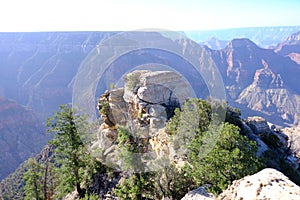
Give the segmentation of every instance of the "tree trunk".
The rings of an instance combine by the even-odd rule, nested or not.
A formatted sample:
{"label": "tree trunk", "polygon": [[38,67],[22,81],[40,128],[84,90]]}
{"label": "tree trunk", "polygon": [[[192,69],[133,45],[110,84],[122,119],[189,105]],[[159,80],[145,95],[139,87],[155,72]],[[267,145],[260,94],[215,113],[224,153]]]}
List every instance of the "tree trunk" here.
{"label": "tree trunk", "polygon": [[49,161],[47,157],[45,164],[44,179],[44,188],[43,186],[44,198],[46,200],[48,200],[47,189],[47,185],[48,179],[47,181],[48,176],[47,178],[48,174],[48,163]]}

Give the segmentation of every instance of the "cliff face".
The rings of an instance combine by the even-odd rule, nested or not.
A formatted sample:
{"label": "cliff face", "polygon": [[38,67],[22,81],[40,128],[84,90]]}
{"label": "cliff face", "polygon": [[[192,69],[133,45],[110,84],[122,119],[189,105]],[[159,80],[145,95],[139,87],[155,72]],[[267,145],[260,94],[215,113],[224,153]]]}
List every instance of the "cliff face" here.
{"label": "cliff face", "polygon": [[70,102],[72,95],[71,85],[74,77],[81,62],[92,49],[103,39],[109,36],[111,33],[101,32],[74,32],[70,33],[58,32],[46,33],[0,33],[0,60],[1,64],[0,68],[1,72],[0,77],[0,96],[4,96],[8,98],[16,100],[19,104],[27,106],[34,110],[38,115],[44,119],[47,117],[62,104]]}
{"label": "cliff face", "polygon": [[298,64],[300,64],[300,32],[297,32],[288,37],[287,38],[286,40],[277,45],[277,47],[273,50],[277,53],[284,56],[289,57]]}
{"label": "cliff face", "polygon": [[42,123],[38,119],[33,112],[19,105],[15,102],[10,100],[1,98],[0,101],[0,147],[1,145],[0,154],[0,180],[6,177],[10,173],[14,171],[18,165],[32,155],[37,154],[46,143],[47,138],[46,137]]}
{"label": "cliff face", "polygon": [[[149,164],[154,161],[166,158],[173,163],[179,168],[183,166],[187,161],[176,152],[176,147],[165,130],[165,124],[172,115],[175,108],[180,106],[189,95],[188,86],[177,73],[169,71],[156,71],[138,70],[130,73],[125,76],[125,84],[124,88],[114,89],[105,93],[100,99],[98,106],[101,116],[103,122],[98,130],[97,141],[94,142],[93,148],[99,148],[103,150],[102,159],[106,164],[117,163],[117,169],[122,169],[122,164],[117,155],[118,149],[116,142],[118,136],[117,125],[123,125],[129,127],[130,133],[136,137],[140,138],[140,142],[145,146],[145,152],[146,156],[143,161]],[[274,126],[261,117],[250,117],[245,120],[240,120],[239,126],[244,134],[245,134],[252,140],[257,142],[258,149],[257,156],[261,156],[266,155],[271,152],[276,156],[269,161],[267,165],[282,171],[285,170],[280,163],[285,163],[287,168],[292,171],[299,174],[299,157],[294,149],[290,150],[290,144],[295,142]],[[281,173],[273,169],[263,171],[254,176],[235,181],[218,199],[233,199],[236,197],[242,197],[247,199],[247,193],[252,199],[259,198],[267,198],[276,199],[273,194],[269,195],[266,191],[273,189],[278,190],[283,195],[291,195],[288,197],[293,197],[299,194],[299,188]],[[201,187],[187,194],[183,199],[214,199],[214,196],[206,192],[205,187]],[[262,86],[282,87],[280,79],[273,75],[270,71],[267,70],[261,74],[270,75],[274,78],[265,79],[261,83],[257,77],[255,84]],[[288,187],[296,187],[291,190]],[[164,162],[159,164],[163,166]]]}
{"label": "cliff face", "polygon": [[[299,123],[299,99],[300,91],[298,85],[298,78],[300,74],[300,66],[289,57],[283,56],[270,49],[264,49],[259,47],[248,39],[236,39],[231,41],[225,49],[217,51],[208,50],[213,58],[221,73],[227,90],[228,100],[231,104],[241,108],[246,116],[250,115],[245,107],[257,112],[257,115],[263,115],[269,120],[281,125],[285,123],[295,124]],[[280,116],[279,120],[274,118],[273,116]]]}
{"label": "cliff face", "polygon": [[[69,33],[1,33],[0,52],[1,69],[0,80],[0,95],[16,100],[19,104],[28,106],[36,112],[44,119],[57,109],[58,105],[71,101],[73,80],[82,61],[99,42],[106,39],[115,33],[99,32],[73,32]],[[219,50],[206,49],[212,57],[223,77],[230,103],[235,103],[242,91],[253,83],[256,72],[264,68],[264,62],[268,65],[270,70],[277,76],[280,76],[284,84],[284,88],[288,90],[289,94],[300,94],[298,84],[299,68],[299,33],[295,33],[288,38],[274,49],[264,49],[258,46],[249,39],[235,39],[229,42],[225,49]],[[201,78],[197,78],[197,72],[187,63],[173,54],[163,51],[148,49],[137,52],[133,52],[121,57],[113,63],[105,73],[103,77],[108,77],[112,79],[112,82],[119,80],[124,73],[136,66],[142,65],[146,63],[159,63],[164,65],[171,66],[182,74],[190,83],[195,88],[201,88],[195,92],[198,97],[205,98],[208,94],[205,84]],[[190,43],[186,43],[183,50],[193,51],[191,55],[195,54],[200,48],[195,48],[195,44]],[[299,119],[294,119],[294,117],[286,117],[281,119],[278,123],[297,123]],[[100,79],[98,89],[99,95],[108,88],[103,87],[105,81]],[[255,111],[258,111],[253,106],[245,103],[240,107],[247,107]],[[161,37],[161,42],[171,43],[165,38]],[[279,36],[282,32],[277,32],[273,37]],[[277,114],[278,107],[271,111]],[[207,57],[202,57],[202,62],[208,59]],[[269,29],[274,34],[275,29]],[[285,113],[278,113],[280,117]],[[295,29],[286,29],[287,32]]]}
{"label": "cliff face", "polygon": [[170,153],[169,138],[165,131],[165,123],[173,116],[175,108],[179,107],[186,99],[192,95],[187,84],[178,73],[170,71],[159,71],[137,70],[126,75],[124,88],[115,89],[107,92],[100,98],[98,106],[101,116],[103,122],[99,129],[97,141],[93,145],[94,148],[99,148],[104,150],[103,156],[104,162],[108,163],[114,160],[118,163],[115,159],[115,155],[117,147],[115,143],[118,133],[116,129],[117,125],[121,125],[129,127],[133,135],[140,138],[146,142],[147,149],[154,153],[151,157],[155,159],[159,157],[167,157],[172,156]]}

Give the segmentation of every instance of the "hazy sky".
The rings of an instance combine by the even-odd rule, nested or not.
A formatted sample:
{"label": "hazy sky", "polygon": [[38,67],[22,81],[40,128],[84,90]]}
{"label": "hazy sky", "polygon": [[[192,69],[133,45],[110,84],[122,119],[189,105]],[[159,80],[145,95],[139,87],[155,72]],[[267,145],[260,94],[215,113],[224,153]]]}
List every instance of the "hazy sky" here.
{"label": "hazy sky", "polygon": [[240,27],[279,26],[300,25],[300,0],[149,0],[147,1],[139,0],[36,0],[1,0],[0,11],[0,31],[85,31],[108,30],[131,30],[149,28],[159,28],[173,30],[193,30],[218,29]]}

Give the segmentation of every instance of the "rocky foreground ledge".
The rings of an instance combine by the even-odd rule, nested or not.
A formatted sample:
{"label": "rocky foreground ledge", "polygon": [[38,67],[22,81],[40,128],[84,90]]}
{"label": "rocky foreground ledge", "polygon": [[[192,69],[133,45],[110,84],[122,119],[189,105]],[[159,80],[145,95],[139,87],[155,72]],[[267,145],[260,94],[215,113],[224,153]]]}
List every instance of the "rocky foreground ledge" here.
{"label": "rocky foreground ledge", "polygon": [[228,186],[228,188],[216,198],[211,194],[206,191],[205,187],[201,187],[186,194],[182,200],[211,200],[215,199],[222,200],[269,200],[300,200],[300,187],[291,181],[285,175],[278,171],[271,168],[267,168],[253,175],[245,177],[239,180],[234,181],[231,186]]}

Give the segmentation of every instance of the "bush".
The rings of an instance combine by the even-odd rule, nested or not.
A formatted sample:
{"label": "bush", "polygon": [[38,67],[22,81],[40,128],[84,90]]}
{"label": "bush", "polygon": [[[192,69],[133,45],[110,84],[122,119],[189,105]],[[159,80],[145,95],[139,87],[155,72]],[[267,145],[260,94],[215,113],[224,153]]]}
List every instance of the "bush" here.
{"label": "bush", "polygon": [[[239,127],[226,123],[220,126],[216,126],[194,139],[189,147],[190,153],[188,160],[192,167],[186,167],[186,169],[194,179],[197,185],[211,184],[211,188],[208,189],[215,194],[219,193],[227,187],[234,180],[239,179],[247,175],[258,172],[263,166],[262,162],[256,157],[257,147],[255,142],[250,140],[245,136],[241,135]],[[208,142],[213,142],[207,145],[214,145],[212,149],[203,156],[203,144]],[[218,136],[215,141],[208,138]]]}
{"label": "bush", "polygon": [[126,84],[127,88],[131,91],[135,90],[134,89],[138,84],[140,80],[139,81],[140,75],[139,73],[131,73],[127,75],[125,79],[126,80]]}

